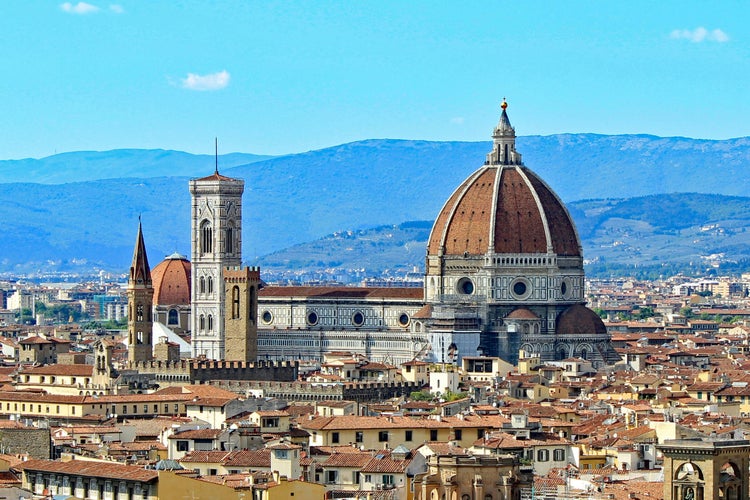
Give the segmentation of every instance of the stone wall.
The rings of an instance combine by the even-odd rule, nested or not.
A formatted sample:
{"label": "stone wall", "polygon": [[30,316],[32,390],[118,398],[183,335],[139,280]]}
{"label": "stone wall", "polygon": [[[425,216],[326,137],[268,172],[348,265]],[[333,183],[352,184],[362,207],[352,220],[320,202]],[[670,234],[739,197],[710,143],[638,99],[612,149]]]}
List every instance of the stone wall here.
{"label": "stone wall", "polygon": [[51,437],[49,429],[26,428],[5,428],[0,430],[0,449],[4,453],[9,454],[28,453],[31,458],[38,459],[51,459]]}
{"label": "stone wall", "polygon": [[359,403],[379,401],[395,397],[399,397],[421,389],[421,385],[416,383],[388,383],[372,382],[350,383],[330,385],[321,385],[304,382],[215,380],[210,384],[241,394],[245,394],[249,391],[261,391],[265,397],[273,397],[290,401],[309,401],[342,400],[355,401]]}
{"label": "stone wall", "polygon": [[156,381],[162,386],[166,386],[173,382],[177,385],[209,383],[216,380],[267,381],[293,381],[298,379],[298,363],[284,361],[280,362],[260,361],[253,363],[234,361],[210,361],[192,362],[183,360],[175,362],[152,361],[143,363],[136,363],[133,367],[139,378],[145,378]]}

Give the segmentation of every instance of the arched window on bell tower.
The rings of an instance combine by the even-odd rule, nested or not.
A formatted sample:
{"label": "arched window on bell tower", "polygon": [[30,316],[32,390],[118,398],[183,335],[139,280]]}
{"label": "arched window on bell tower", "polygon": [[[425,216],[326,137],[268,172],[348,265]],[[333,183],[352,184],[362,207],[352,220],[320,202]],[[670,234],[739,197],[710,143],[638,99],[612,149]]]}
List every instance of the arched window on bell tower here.
{"label": "arched window on bell tower", "polygon": [[234,230],[233,223],[234,222],[230,221],[225,231],[225,252],[230,254],[234,253]]}
{"label": "arched window on bell tower", "polygon": [[208,276],[207,279],[207,292],[208,294],[212,294],[213,292],[213,280],[211,276]]}
{"label": "arched window on bell tower", "polygon": [[136,309],[136,321],[140,321],[139,322],[144,320],[144,308],[143,304],[137,304]]}
{"label": "arched window on bell tower", "polygon": [[213,253],[213,236],[211,224],[209,220],[204,220],[200,226],[200,250],[201,254]]}
{"label": "arched window on bell tower", "polygon": [[206,291],[206,286],[205,277],[201,276],[199,280],[199,292],[200,294],[204,294]]}

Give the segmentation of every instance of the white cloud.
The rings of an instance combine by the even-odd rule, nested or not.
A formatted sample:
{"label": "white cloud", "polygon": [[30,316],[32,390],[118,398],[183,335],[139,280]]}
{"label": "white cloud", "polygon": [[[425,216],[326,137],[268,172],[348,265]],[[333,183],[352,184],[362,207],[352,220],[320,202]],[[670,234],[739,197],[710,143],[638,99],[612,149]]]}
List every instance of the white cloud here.
{"label": "white cloud", "polygon": [[112,4],[108,7],[110,11],[116,14],[120,14],[124,13],[124,9],[121,5],[117,4]]}
{"label": "white cloud", "polygon": [[204,75],[200,75],[192,73],[188,73],[187,77],[181,80],[181,87],[191,90],[204,91],[210,91],[224,89],[229,83],[230,79],[230,75],[225,69],[223,71],[211,74]]}
{"label": "white cloud", "polygon": [[66,2],[60,5],[60,7],[64,12],[75,14],[87,14],[94,13],[100,10],[97,6],[83,2],[78,2],[77,4],[73,4],[70,2]]}
{"label": "white cloud", "polygon": [[685,39],[695,43],[698,43],[706,41],[722,43],[728,42],[730,38],[723,30],[719,29],[708,30],[703,27],[698,27],[693,30],[685,29],[675,29],[670,34],[670,38],[675,39]]}

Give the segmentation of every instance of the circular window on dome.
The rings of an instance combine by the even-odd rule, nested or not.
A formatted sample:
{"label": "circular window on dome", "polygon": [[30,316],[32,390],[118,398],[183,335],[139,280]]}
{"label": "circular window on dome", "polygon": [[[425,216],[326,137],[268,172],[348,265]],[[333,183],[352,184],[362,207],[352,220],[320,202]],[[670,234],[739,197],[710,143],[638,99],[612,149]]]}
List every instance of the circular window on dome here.
{"label": "circular window on dome", "polygon": [[308,324],[308,325],[313,326],[317,324],[319,320],[318,315],[315,311],[310,311],[307,313],[306,320]]}
{"label": "circular window on dome", "polygon": [[355,326],[359,326],[358,327],[363,325],[365,320],[364,316],[361,312],[357,311],[352,317],[352,322]]}
{"label": "circular window on dome", "polygon": [[398,321],[399,325],[404,326],[404,327],[408,325],[410,320],[410,318],[408,314],[407,313],[403,313],[399,316]]}
{"label": "circular window on dome", "polygon": [[531,287],[530,283],[526,279],[519,278],[512,283],[511,286],[512,295],[517,299],[525,299],[530,295]]}
{"label": "circular window on dome", "polygon": [[273,316],[271,312],[267,310],[263,312],[261,316],[262,322],[266,324],[270,324],[273,320]]}
{"label": "circular window on dome", "polygon": [[464,277],[459,280],[457,284],[457,290],[460,294],[469,295],[474,294],[474,284],[472,280],[468,278]]}

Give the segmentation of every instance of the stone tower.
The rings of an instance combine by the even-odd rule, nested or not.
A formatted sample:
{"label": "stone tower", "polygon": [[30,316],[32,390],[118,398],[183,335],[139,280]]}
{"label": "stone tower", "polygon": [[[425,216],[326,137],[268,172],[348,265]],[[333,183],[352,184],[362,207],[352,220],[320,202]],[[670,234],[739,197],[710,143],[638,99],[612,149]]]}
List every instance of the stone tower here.
{"label": "stone tower", "polygon": [[657,448],[663,453],[664,500],[697,500],[720,499],[747,500],[749,496],[748,468],[750,464],[750,441],[746,440],[667,440]]}
{"label": "stone tower", "polygon": [[128,298],[128,358],[130,363],[147,361],[152,359],[152,320],[153,290],[151,274],[142,233],[142,228],[140,220],[132,263],[130,268],[127,292]]}
{"label": "stone tower", "polygon": [[222,273],[225,267],[239,267],[241,263],[241,248],[242,196],[244,189],[244,181],[220,175],[218,169],[211,175],[203,178],[191,180],[189,184],[192,202],[191,227],[191,254],[192,258],[191,275],[191,332],[193,357],[204,356],[208,359],[225,359],[225,327],[224,323],[226,298]]}
{"label": "stone tower", "polygon": [[223,274],[226,309],[224,322],[225,332],[225,360],[232,361],[255,362],[257,357],[257,326],[258,292],[260,284],[260,273],[259,268],[236,268],[226,267]]}

